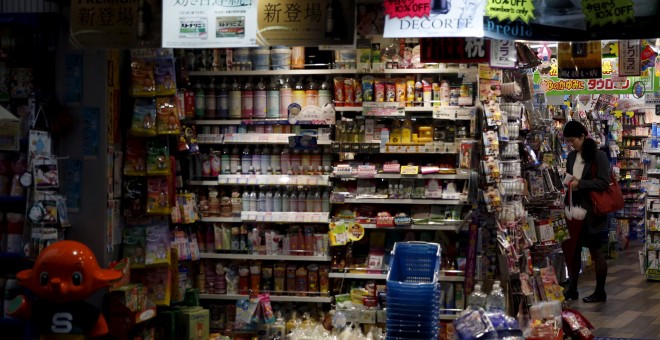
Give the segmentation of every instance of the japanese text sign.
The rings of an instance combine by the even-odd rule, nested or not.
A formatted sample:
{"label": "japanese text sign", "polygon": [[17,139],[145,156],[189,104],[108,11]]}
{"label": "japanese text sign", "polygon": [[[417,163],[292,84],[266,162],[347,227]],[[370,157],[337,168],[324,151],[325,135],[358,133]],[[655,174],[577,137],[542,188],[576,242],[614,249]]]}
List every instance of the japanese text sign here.
{"label": "japanese text sign", "polygon": [[641,44],[639,40],[620,40],[619,43],[619,76],[638,76],[641,74],[640,53],[641,55]]}
{"label": "japanese text sign", "polygon": [[[420,18],[429,15],[431,7],[429,0],[385,0],[383,4],[385,8],[385,14],[386,14],[393,18],[400,18],[402,19],[406,17],[414,18],[418,17]],[[431,3],[437,3],[439,9],[444,2],[444,7],[447,8],[447,1],[431,1]]]}
{"label": "japanese text sign", "polygon": [[475,63],[488,62],[490,54],[490,41],[483,38],[424,38],[420,40],[420,58],[422,63]]}
{"label": "japanese text sign", "polygon": [[590,41],[588,42],[560,42],[558,45],[558,78],[577,79],[602,78],[602,54],[600,41]]}
{"label": "japanese text sign", "polygon": [[582,0],[582,8],[588,24],[592,26],[601,26],[609,24],[625,23],[626,22],[634,19],[634,2],[631,0]]}
{"label": "japanese text sign", "polygon": [[515,68],[517,60],[517,53],[515,43],[515,41],[511,40],[491,40],[490,49],[490,66],[494,68]]}
{"label": "japanese text sign", "polygon": [[454,1],[446,0],[431,0],[427,16],[418,16],[423,10],[420,6],[412,6],[420,1],[399,1],[387,0],[400,5],[396,7],[403,10],[401,11],[395,9],[397,13],[386,12],[384,32],[383,36],[387,38],[426,37],[484,37],[484,24],[485,0]]}

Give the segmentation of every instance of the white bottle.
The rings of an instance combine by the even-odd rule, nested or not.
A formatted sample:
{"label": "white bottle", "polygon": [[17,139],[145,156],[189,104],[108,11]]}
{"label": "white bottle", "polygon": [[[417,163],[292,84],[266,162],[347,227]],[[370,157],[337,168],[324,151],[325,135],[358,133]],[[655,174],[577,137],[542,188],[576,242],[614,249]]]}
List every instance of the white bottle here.
{"label": "white bottle", "polygon": [[500,311],[504,312],[506,307],[506,299],[504,295],[503,291],[500,285],[500,281],[494,281],[493,287],[491,291],[488,295],[486,301],[486,311]]}
{"label": "white bottle", "polygon": [[387,143],[389,143],[390,136],[389,129],[385,128],[380,130],[380,148],[383,149],[385,148]]}
{"label": "white bottle", "polygon": [[322,195],[321,202],[322,212],[330,212],[329,191],[324,191]]}
{"label": "white bottle", "polygon": [[276,190],[273,196],[273,212],[279,212],[283,211],[282,208],[282,195],[279,190]]}
{"label": "white bottle", "polygon": [[252,188],[250,192],[249,198],[250,206],[249,211],[258,211],[258,204],[257,199],[258,201],[257,194],[254,188]]}
{"label": "white bottle", "polygon": [[290,199],[289,195],[290,195],[288,190],[285,190],[283,194],[282,195],[282,210],[280,211],[287,212],[291,211],[290,206]]}
{"label": "white bottle", "polygon": [[469,295],[468,300],[468,308],[476,309],[480,308],[485,309],[486,307],[486,303],[487,297],[485,293],[481,291],[481,285],[482,284],[478,283],[474,285],[474,291]]}
{"label": "white bottle", "polygon": [[259,191],[257,198],[257,211],[264,212],[266,211],[266,195],[263,191]]}
{"label": "white bottle", "polygon": [[268,212],[272,212],[273,210],[273,195],[272,191],[268,190],[265,196],[265,211]]}
{"label": "white bottle", "polygon": [[245,211],[250,211],[250,194],[248,190],[246,188],[242,194],[242,210]]}

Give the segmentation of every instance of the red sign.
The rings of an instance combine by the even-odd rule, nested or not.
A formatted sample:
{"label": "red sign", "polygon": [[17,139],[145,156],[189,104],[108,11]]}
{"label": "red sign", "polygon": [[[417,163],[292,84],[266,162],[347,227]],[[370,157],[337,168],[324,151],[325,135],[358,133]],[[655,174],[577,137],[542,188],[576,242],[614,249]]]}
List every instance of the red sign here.
{"label": "red sign", "polygon": [[430,11],[430,4],[429,0],[385,0],[384,3],[385,10],[385,14],[390,16],[391,18],[418,17],[423,17],[429,15]]}
{"label": "red sign", "polygon": [[490,52],[490,41],[483,38],[420,38],[420,57],[422,63],[484,63],[489,62]]}

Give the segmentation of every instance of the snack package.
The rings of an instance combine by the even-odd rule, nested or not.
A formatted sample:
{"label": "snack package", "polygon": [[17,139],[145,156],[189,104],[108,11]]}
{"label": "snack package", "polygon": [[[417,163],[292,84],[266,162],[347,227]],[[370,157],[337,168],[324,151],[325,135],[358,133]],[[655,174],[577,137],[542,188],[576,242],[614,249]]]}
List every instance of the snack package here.
{"label": "snack package", "polygon": [[591,333],[591,329],[593,329],[593,327],[589,321],[579,312],[575,310],[571,309],[566,309],[562,311],[563,327],[566,335],[570,335],[573,339],[588,340],[594,339],[594,335]]}
{"label": "snack package", "polygon": [[156,88],[154,78],[154,56],[155,58],[154,50],[150,49],[133,49],[131,52],[131,93],[133,97],[153,97],[156,93]]}
{"label": "snack package", "polygon": [[171,272],[169,266],[158,266],[147,270],[146,277],[147,293],[150,300],[155,304],[159,306],[169,306],[171,294]]}
{"label": "snack package", "polygon": [[335,77],[334,80],[334,94],[335,106],[345,106],[345,91],[344,86],[345,82],[343,77]]}
{"label": "snack package", "polygon": [[156,126],[157,134],[162,135],[179,134],[180,130],[179,113],[176,97],[174,96],[170,96],[166,97],[159,97],[156,99],[157,117]]}
{"label": "snack package", "polygon": [[368,102],[374,101],[374,88],[373,90],[374,82],[374,77],[372,76],[364,76],[361,81],[362,85],[362,89],[363,101]]}
{"label": "snack package", "polygon": [[146,179],[133,177],[124,179],[124,196],[123,200],[124,214],[125,217],[136,217],[143,216],[146,212],[146,204],[147,198],[146,191],[147,193]]}
{"label": "snack package", "polygon": [[469,309],[465,311],[465,313],[461,315],[452,323],[461,340],[474,340],[482,337],[489,333],[494,333],[495,329],[486,315],[483,309],[479,308],[477,309]]}
{"label": "snack package", "polygon": [[123,173],[127,176],[146,176],[146,144],[143,139],[135,138],[128,138],[126,145],[124,168]]}
{"label": "snack package", "polygon": [[169,227],[166,222],[163,224],[153,225],[146,227],[146,256],[145,263],[146,265],[161,264],[170,264],[170,242]]}
{"label": "snack package", "polygon": [[170,203],[168,183],[166,177],[156,177],[152,178],[148,178],[147,183],[147,209],[146,207],[147,214],[154,215],[166,215],[170,214]]}
{"label": "snack package", "polygon": [[175,71],[175,67],[172,49],[159,49],[157,59],[156,57],[154,66],[155,86],[156,96],[170,96],[176,93]]}
{"label": "snack package", "polygon": [[155,122],[156,112],[156,105],[153,99],[141,98],[135,100],[131,127],[129,131],[131,135],[142,137],[151,137],[156,136],[156,126]]}
{"label": "snack package", "polygon": [[143,268],[145,265],[146,243],[146,227],[133,226],[133,227],[124,228],[123,233],[123,258],[128,258],[131,264],[131,268]]}
{"label": "snack package", "polygon": [[147,142],[147,174],[151,176],[156,175],[166,175],[170,174],[170,170],[169,151],[167,146],[163,142],[156,140],[152,140]]}

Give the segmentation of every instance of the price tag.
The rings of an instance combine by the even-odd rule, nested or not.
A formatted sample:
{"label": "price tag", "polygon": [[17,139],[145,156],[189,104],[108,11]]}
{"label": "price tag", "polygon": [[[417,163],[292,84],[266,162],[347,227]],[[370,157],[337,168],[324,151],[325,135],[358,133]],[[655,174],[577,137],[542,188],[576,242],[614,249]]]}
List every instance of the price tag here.
{"label": "price tag", "polygon": [[232,142],[236,141],[234,139],[234,134],[232,133],[227,133],[229,134],[224,134],[224,141],[228,142]]}
{"label": "price tag", "polygon": [[306,222],[312,222],[312,215],[314,214],[308,213],[303,213],[303,221]]}
{"label": "price tag", "polygon": [[249,213],[248,211],[248,218],[247,220],[251,221],[255,221],[257,218],[257,212],[250,211]]}
{"label": "price tag", "polygon": [[320,214],[316,213],[315,212],[312,216],[312,218],[311,222],[315,223],[319,223],[321,222],[321,218]]}
{"label": "price tag", "polygon": [[260,182],[270,185],[274,185],[277,184],[277,176],[269,175],[261,175],[260,178]]}
{"label": "price tag", "polygon": [[282,221],[292,222],[296,221],[295,220],[296,213],[294,212],[285,212],[282,217]]}
{"label": "price tag", "polygon": [[324,175],[320,177],[317,177],[318,185],[325,186],[329,185],[328,184],[329,178],[327,175]]}
{"label": "price tag", "polygon": [[257,181],[257,180],[256,176],[252,175],[248,177],[247,183],[250,185],[254,185],[258,184]]}
{"label": "price tag", "polygon": [[335,176],[340,177],[344,176],[347,177],[351,176],[352,174],[352,168],[348,165],[343,164],[336,167],[335,166],[334,172]]}
{"label": "price tag", "polygon": [[455,111],[452,111],[451,109],[439,107],[434,107],[433,110],[433,119],[453,119],[456,115]]}
{"label": "price tag", "polygon": [[239,182],[239,178],[241,178],[241,176],[230,176],[228,180],[228,184],[238,184]]}
{"label": "price tag", "polygon": [[248,180],[248,178],[246,177],[239,177],[238,180],[238,184],[247,184]]}
{"label": "price tag", "polygon": [[315,176],[307,176],[309,177],[307,183],[309,184],[307,185],[314,186],[319,185],[319,178]]}
{"label": "price tag", "polygon": [[218,178],[218,184],[228,184],[228,178],[227,176],[219,175]]}
{"label": "price tag", "polygon": [[258,222],[262,222],[265,221],[265,213],[261,212],[257,212],[256,214],[256,218],[254,219]]}
{"label": "price tag", "polygon": [[283,216],[282,218],[283,213],[281,212],[276,212],[272,213],[272,221],[276,222],[280,222],[284,221]]}
{"label": "price tag", "polygon": [[376,169],[375,165],[359,165],[358,168],[357,173],[357,177],[360,178],[374,178],[374,177],[376,173]]}
{"label": "price tag", "polygon": [[261,143],[264,143],[269,141],[269,135],[267,134],[261,134],[257,135],[257,141]]}
{"label": "price tag", "polygon": [[403,175],[417,175],[419,172],[419,166],[401,166],[401,169],[400,174]]}
{"label": "price tag", "polygon": [[246,211],[241,211],[241,215],[240,217],[242,221],[248,220],[249,219],[248,212]]}
{"label": "price tag", "polygon": [[297,213],[295,216],[295,222],[304,222],[304,217],[305,213]]}
{"label": "price tag", "polygon": [[273,216],[271,212],[266,212],[264,215],[264,216],[263,220],[267,222],[272,222],[274,221]]}

